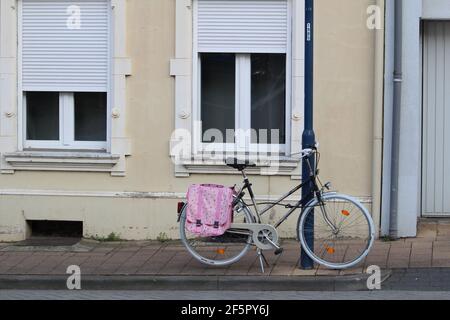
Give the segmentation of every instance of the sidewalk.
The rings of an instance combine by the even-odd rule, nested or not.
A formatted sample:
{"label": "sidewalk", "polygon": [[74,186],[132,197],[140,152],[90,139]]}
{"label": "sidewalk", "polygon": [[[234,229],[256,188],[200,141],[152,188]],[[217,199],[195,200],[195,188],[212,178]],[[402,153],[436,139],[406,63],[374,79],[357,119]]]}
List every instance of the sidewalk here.
{"label": "sidewalk", "polygon": [[252,287],[263,282],[272,281],[281,287],[309,283],[315,286],[327,283],[334,287],[347,281],[351,286],[367,277],[364,271],[367,266],[376,265],[387,271],[383,275],[388,276],[388,270],[410,268],[450,267],[450,223],[429,221],[420,225],[418,238],[395,241],[378,240],[363,264],[356,268],[342,271],[329,270],[319,267],[315,270],[305,271],[297,268],[299,256],[299,245],[296,241],[288,240],[283,242],[284,254],[277,256],[270,252],[266,253],[270,266],[263,275],[255,252],[251,251],[240,262],[225,268],[213,268],[200,264],[190,256],[180,242],[170,242],[164,243],[148,241],[101,243],[89,240],[83,240],[74,246],[64,247],[29,247],[12,244],[0,244],[0,287],[13,287],[21,282],[34,280],[37,286],[41,281],[65,283],[67,267],[73,265],[80,266],[84,281],[91,281],[92,286],[101,288],[107,283],[116,281],[116,285],[132,282],[134,286],[147,283],[147,289],[152,284],[159,288],[166,286],[214,288],[225,285],[229,287],[236,285]]}

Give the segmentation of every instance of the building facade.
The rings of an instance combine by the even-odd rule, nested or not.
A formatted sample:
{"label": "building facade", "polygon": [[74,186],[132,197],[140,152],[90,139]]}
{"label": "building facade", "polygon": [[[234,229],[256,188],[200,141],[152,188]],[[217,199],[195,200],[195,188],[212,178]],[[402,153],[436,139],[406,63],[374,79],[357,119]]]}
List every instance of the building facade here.
{"label": "building facade", "polygon": [[[383,195],[381,230],[383,234],[392,234],[397,237],[415,237],[417,232],[417,219],[431,217],[446,218],[450,213],[449,185],[447,181],[450,173],[449,169],[448,152],[450,145],[448,126],[449,120],[448,82],[449,36],[450,2],[442,0],[404,0],[402,5],[396,7],[394,1],[386,1],[386,18],[385,111]],[[394,91],[393,84],[395,80],[400,84],[397,102],[393,102]],[[400,71],[394,80],[395,50],[397,50],[397,64]],[[400,30],[395,38],[395,28]]]}
{"label": "building facade", "polygon": [[[178,238],[176,215],[177,202],[184,198],[189,185],[195,183],[218,183],[232,186],[241,182],[241,177],[224,165],[228,150],[237,153],[249,152],[259,167],[250,173],[259,201],[275,199],[300,181],[301,169],[297,154],[300,150],[303,127],[304,82],[304,0],[53,0],[0,0],[0,241],[18,241],[30,236],[32,221],[82,221],[84,236],[101,238],[113,233],[124,239]],[[315,5],[315,126],[322,156],[320,165],[322,179],[332,181],[334,189],[356,196],[371,210],[377,226],[381,225],[382,130],[384,30],[367,27],[371,14],[384,11],[384,2],[373,0],[316,0]],[[297,220],[293,218],[281,229],[284,236],[294,238]],[[227,129],[243,130],[231,141],[218,141],[217,136],[227,136]],[[255,137],[248,137],[245,132],[253,128],[259,129]],[[282,211],[273,211],[268,219],[275,219]],[[262,101],[258,106],[251,101]]]}

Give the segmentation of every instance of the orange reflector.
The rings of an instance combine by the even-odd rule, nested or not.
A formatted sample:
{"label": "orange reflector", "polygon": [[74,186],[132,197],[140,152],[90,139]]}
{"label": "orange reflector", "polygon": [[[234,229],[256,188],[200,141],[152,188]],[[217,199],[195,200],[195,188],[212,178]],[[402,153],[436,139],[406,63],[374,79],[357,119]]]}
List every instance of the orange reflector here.
{"label": "orange reflector", "polygon": [[330,247],[329,248],[328,246],[327,251],[329,254],[334,254],[335,253],[335,249]]}
{"label": "orange reflector", "polygon": [[218,249],[217,252],[217,254],[222,255],[226,254],[225,253],[225,249]]}
{"label": "orange reflector", "polygon": [[343,215],[348,217],[349,215],[350,217],[350,212],[346,210],[342,210],[342,213]]}

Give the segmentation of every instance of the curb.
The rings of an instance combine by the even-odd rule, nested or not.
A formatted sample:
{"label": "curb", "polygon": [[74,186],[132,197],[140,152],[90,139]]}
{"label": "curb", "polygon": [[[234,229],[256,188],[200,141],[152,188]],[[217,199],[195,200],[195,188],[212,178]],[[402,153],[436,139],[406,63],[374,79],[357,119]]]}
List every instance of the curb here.
{"label": "curb", "polygon": [[[81,277],[81,286],[83,290],[121,290],[150,291],[154,290],[165,291],[173,290],[180,291],[302,291],[367,291],[367,280],[369,276],[364,274],[344,276],[87,276]],[[67,290],[66,283],[68,276],[10,276],[0,275],[0,290]],[[382,272],[382,282],[386,281],[391,275],[391,271],[387,270]]]}

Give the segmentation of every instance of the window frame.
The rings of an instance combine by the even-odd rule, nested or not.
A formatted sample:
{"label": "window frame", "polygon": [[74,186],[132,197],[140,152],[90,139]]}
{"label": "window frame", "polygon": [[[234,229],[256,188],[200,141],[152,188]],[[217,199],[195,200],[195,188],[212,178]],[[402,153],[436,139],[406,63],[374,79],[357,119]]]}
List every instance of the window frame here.
{"label": "window frame", "polygon": [[18,40],[17,46],[18,84],[18,151],[42,150],[61,151],[67,150],[94,151],[111,153],[112,123],[110,115],[112,111],[113,79],[114,32],[115,32],[111,0],[106,0],[108,4],[108,53],[107,60],[108,69],[107,88],[106,92],[107,97],[106,126],[106,142],[93,142],[75,141],[66,137],[74,136],[74,132],[69,134],[69,129],[74,129],[75,125],[74,120],[74,114],[66,116],[67,110],[64,109],[70,108],[74,109],[74,105],[65,108],[61,96],[66,93],[73,94],[73,92],[59,92],[60,96],[60,141],[39,141],[27,140],[26,129],[26,93],[23,89],[23,70],[22,66],[23,56],[23,43],[22,39],[23,23],[23,0],[18,0],[17,34]]}
{"label": "window frame", "polygon": [[[251,128],[251,54],[239,53],[235,54],[236,63],[235,76],[236,74],[235,89],[236,100],[235,109],[235,117],[236,143],[204,143],[202,138],[203,131],[201,127],[194,131],[194,138],[195,142],[199,142],[199,152],[209,151],[226,152],[249,152],[253,153],[264,152],[285,153],[289,151],[290,139],[291,132],[290,127],[291,111],[291,83],[290,64],[288,60],[288,54],[286,54],[286,81],[285,124],[286,138],[284,144],[273,144],[251,143],[248,144],[249,149],[246,148],[245,136],[239,135],[239,131],[244,130],[247,134]],[[195,83],[197,84],[196,95],[194,95],[194,107],[197,106],[194,116],[195,121],[201,122],[201,61],[200,54],[198,52],[197,67],[193,66],[197,71]]]}
{"label": "window frame", "polygon": [[[197,1],[193,1],[193,20],[192,71],[192,115],[193,127],[192,138],[193,154],[201,154],[207,152],[218,152],[222,153],[232,152],[258,154],[259,153],[268,153],[291,154],[291,146],[292,129],[291,125],[293,100],[292,91],[292,72],[293,63],[292,59],[293,39],[292,29],[293,15],[292,4],[290,0],[286,0],[288,5],[288,40],[286,52],[279,52],[286,55],[286,88],[285,123],[286,137],[285,144],[261,144],[249,143],[249,149],[245,149],[245,137],[239,136],[236,137],[236,143],[203,143],[203,134],[202,125],[194,125],[201,122],[201,52],[197,51],[198,45],[198,37],[197,33],[198,21],[198,5]],[[251,53],[241,53],[235,52],[236,60],[236,83],[235,130],[247,130],[251,129]],[[241,84],[241,80],[248,78],[246,82]],[[261,52],[269,54],[278,52]],[[244,100],[248,105],[242,106]]]}

